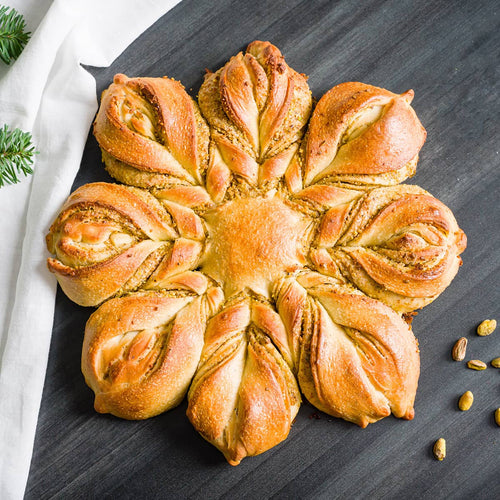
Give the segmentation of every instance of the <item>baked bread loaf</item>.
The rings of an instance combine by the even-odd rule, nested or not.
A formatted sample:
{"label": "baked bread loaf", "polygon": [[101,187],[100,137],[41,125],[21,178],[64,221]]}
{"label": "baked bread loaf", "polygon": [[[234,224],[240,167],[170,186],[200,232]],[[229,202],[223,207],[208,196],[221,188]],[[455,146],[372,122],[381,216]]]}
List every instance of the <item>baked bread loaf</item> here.
{"label": "baked bread loaf", "polygon": [[96,183],[81,186],[70,196],[47,234],[47,246],[54,255],[47,263],[67,295],[80,305],[99,306],[86,325],[81,367],[88,385],[96,392],[95,409],[129,419],[149,418],[177,405],[187,392],[189,419],[202,436],[218,448],[233,466],[276,445],[287,437],[303,396],[320,410],[364,427],[390,414],[411,420],[419,373],[419,351],[406,315],[430,303],[448,286],[458,270],[467,241],[450,210],[422,188],[399,183],[413,174],[426,133],[410,104],[414,91],[397,94],[355,81],[338,85],[324,95],[313,110],[306,78],[289,67],[278,49],[267,42],[255,42],[216,72],[208,72],[199,92],[199,107],[176,81],[166,78],[129,78],[120,74],[103,94],[94,129],[108,172],[124,184]]}
{"label": "baked bread loaf", "polygon": [[326,178],[331,182],[335,181],[373,185],[390,185],[399,183],[415,173],[419,152],[426,138],[426,132],[410,105],[414,95],[413,90],[409,90],[400,96],[383,89],[357,82],[349,82],[335,86],[322,97],[316,107],[308,128],[308,133],[301,152],[304,158],[303,181],[306,186]]}
{"label": "baked bread loaf", "polygon": [[206,123],[201,116],[197,105],[189,96],[179,82],[168,78],[129,78],[119,73],[114,78],[113,84],[103,92],[100,108],[94,123],[94,134],[101,147],[104,162],[110,174],[120,181],[130,185],[146,188],[167,186],[173,184],[199,184],[207,165],[209,133]]}
{"label": "baked bread loaf", "polygon": [[102,413],[111,413],[125,419],[145,419],[174,407],[182,400],[189,386],[198,364],[203,346],[207,320],[217,309],[223,297],[220,288],[208,288],[208,281],[205,277],[193,275],[184,277],[184,288],[192,281],[194,289],[174,292],[169,290],[143,292],[122,298],[108,300],[88,321],[82,354],[82,368],[87,384],[96,392],[95,409]]}
{"label": "baked bread loaf", "polygon": [[201,219],[188,205],[192,203],[209,203],[208,195],[200,197],[198,190],[188,187],[165,189],[156,198],[147,191],[131,187],[107,183],[92,183],[80,187],[69,197],[60,214],[51,227],[47,239],[47,247],[57,258],[48,260],[48,268],[55,273],[62,288],[69,298],[82,306],[96,306],[109,298],[139,289],[164,288],[171,276],[195,267],[202,252],[205,235]]}

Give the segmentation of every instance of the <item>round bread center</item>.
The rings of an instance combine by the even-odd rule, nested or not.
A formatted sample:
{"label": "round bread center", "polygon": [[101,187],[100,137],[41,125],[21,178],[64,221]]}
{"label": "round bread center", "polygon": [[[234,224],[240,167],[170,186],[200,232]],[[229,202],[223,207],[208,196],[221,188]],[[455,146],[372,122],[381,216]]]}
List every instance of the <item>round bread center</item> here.
{"label": "round bread center", "polygon": [[251,289],[255,292],[268,297],[272,283],[284,273],[302,268],[306,262],[306,251],[312,220],[308,217],[291,209],[278,195],[272,198],[250,198],[234,200],[207,212],[205,216],[209,233],[207,254],[202,264],[202,271],[223,285],[227,297],[247,288]]}

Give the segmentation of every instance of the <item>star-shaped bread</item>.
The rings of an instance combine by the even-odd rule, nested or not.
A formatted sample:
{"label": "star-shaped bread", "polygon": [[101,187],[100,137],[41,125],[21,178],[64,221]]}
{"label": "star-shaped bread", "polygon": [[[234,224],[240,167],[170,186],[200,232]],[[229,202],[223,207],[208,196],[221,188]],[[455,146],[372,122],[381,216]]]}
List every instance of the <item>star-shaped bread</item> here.
{"label": "star-shaped bread", "polygon": [[146,419],[170,409],[188,397],[187,415],[197,432],[222,451],[230,465],[270,449],[287,437],[303,397],[320,410],[363,427],[391,414],[411,420],[419,373],[419,351],[407,314],[430,303],[448,286],[458,270],[466,240],[451,211],[421,187],[400,183],[414,174],[426,133],[411,105],[413,91],[397,94],[355,81],[334,86],[314,106],[306,77],[289,67],[278,49],[268,42],[255,41],[215,73],[207,72],[196,103],[176,80],[165,78],[129,78],[119,73],[103,95],[93,129],[108,172],[122,184],[98,182],[85,185],[72,192],[47,235],[48,248],[54,255],[47,263],[67,296],[82,306],[98,306],[86,325],[82,357],[82,373],[95,394],[95,410],[128,419]]}

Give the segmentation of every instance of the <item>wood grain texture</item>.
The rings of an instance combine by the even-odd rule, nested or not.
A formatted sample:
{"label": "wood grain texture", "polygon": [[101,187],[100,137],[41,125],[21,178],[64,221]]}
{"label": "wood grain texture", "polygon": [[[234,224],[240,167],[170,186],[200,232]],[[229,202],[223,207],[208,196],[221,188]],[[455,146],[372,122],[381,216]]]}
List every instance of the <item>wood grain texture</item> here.
{"label": "wood grain texture", "polygon": [[[450,287],[414,320],[414,331],[420,343],[422,368],[413,421],[407,422],[389,418],[363,429],[330,417],[304,403],[287,441],[260,456],[246,460],[236,468],[228,466],[220,453],[196,434],[185,416],[186,402],[173,411],[143,422],[130,422],[94,413],[92,392],[86,386],[80,371],[80,355],[85,323],[92,310],[78,307],[58,292],[51,350],[26,495],[27,499],[66,498],[391,498],[500,498],[500,430],[494,421],[493,411],[500,406],[500,372],[492,368],[476,373],[451,359],[451,347],[461,335],[469,339],[467,358],[488,361],[500,355],[500,331],[481,339],[474,329],[484,318],[500,318],[500,290],[497,283],[500,264],[499,197],[500,190],[499,145],[499,11],[494,1],[369,1],[355,4],[346,1],[183,1],[134,42],[108,69],[90,68],[96,79],[98,96],[117,72],[133,76],[170,76],[182,81],[193,97],[200,87],[205,67],[214,70],[254,39],[269,40],[280,48],[290,67],[307,74],[315,98],[342,81],[359,80],[400,93],[412,87],[415,91],[414,107],[428,132],[416,175],[410,182],[422,186],[450,207],[469,238],[463,266]],[[112,181],[104,171],[96,141],[90,134],[74,188],[91,181]],[[441,463],[432,458],[432,445],[439,436],[447,439],[447,458]],[[468,389],[474,393],[474,406],[467,412],[458,411],[457,398]]]}

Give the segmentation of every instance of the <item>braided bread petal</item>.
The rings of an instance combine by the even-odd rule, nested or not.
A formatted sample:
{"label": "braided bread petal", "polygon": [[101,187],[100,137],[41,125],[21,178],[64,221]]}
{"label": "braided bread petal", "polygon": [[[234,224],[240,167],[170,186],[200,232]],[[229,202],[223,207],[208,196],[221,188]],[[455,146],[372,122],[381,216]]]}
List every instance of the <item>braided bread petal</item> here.
{"label": "braided bread petal", "polygon": [[194,268],[203,249],[204,231],[201,221],[192,209],[165,199],[160,201],[146,191],[135,188],[105,183],[94,183],[82,186],[69,197],[47,236],[47,247],[57,257],[48,259],[49,270],[54,272],[64,292],[74,301],[81,305],[97,305],[109,298],[135,290],[145,284],[152,275],[151,280],[162,281],[174,274]]}
{"label": "braided bread petal", "polygon": [[268,42],[255,41],[249,45],[245,54],[240,53],[233,57],[225,66],[214,73],[208,73],[199,93],[200,107],[209,124],[213,128],[210,165],[207,174],[207,189],[218,202],[223,199],[231,182],[243,181],[251,186],[276,180],[283,175],[296,150],[293,146],[301,137],[312,107],[312,101],[306,78],[289,67],[278,49]]}
{"label": "braided bread petal", "polygon": [[312,115],[300,154],[300,161],[292,164],[287,175],[289,186],[293,191],[324,179],[330,182],[341,182],[370,185],[390,185],[399,183],[415,173],[418,154],[426,138],[426,132],[410,105],[414,94],[412,90],[399,95],[380,88],[358,82],[348,82],[335,86],[321,98]]}
{"label": "braided bread petal", "polygon": [[193,291],[198,288],[200,276],[189,278],[195,283],[190,292],[143,292],[108,301],[92,314],[86,326],[82,357],[82,370],[87,383],[96,392],[95,409],[102,413],[111,413],[125,419],[145,419],[163,412],[179,404],[186,392],[196,369],[202,349],[207,319],[216,311],[222,299],[222,291],[217,288],[208,288],[207,279],[201,295],[193,296]]}
{"label": "braided bread petal", "polygon": [[459,228],[452,213],[445,205],[417,186],[403,185],[375,189],[347,203],[340,204],[326,212],[317,236],[317,247],[311,251],[311,257],[319,271],[336,277],[343,276],[367,294],[384,302],[399,312],[407,312],[422,307],[436,298],[449,284],[455,275],[461,263],[460,255],[466,247],[466,236]]}
{"label": "braided bread petal", "polygon": [[110,174],[121,182],[141,187],[165,187],[173,183],[199,184],[207,163],[209,134],[208,128],[200,113],[196,103],[189,97],[180,83],[168,78],[128,78],[124,75],[118,74],[109,88],[103,92],[101,103],[94,125],[94,134],[103,152],[103,159]]}
{"label": "braided bread petal", "polygon": [[295,370],[302,392],[309,401],[324,412],[354,422],[363,427],[392,413],[396,416],[411,419],[414,414],[413,406],[419,374],[419,360],[417,343],[408,325],[396,313],[386,306],[335,280],[310,272],[304,272],[295,277],[284,278],[276,284],[275,293],[278,311],[284,322],[294,354]]}
{"label": "braided bread petal", "polygon": [[300,405],[300,394],[292,373],[284,357],[275,346],[286,346],[286,333],[278,316],[270,307],[261,303],[255,303],[248,297],[242,297],[229,304],[209,322],[200,364],[188,394],[189,404],[187,414],[194,427],[208,441],[221,450],[231,465],[237,465],[245,457],[259,454],[269,449],[285,439]]}

